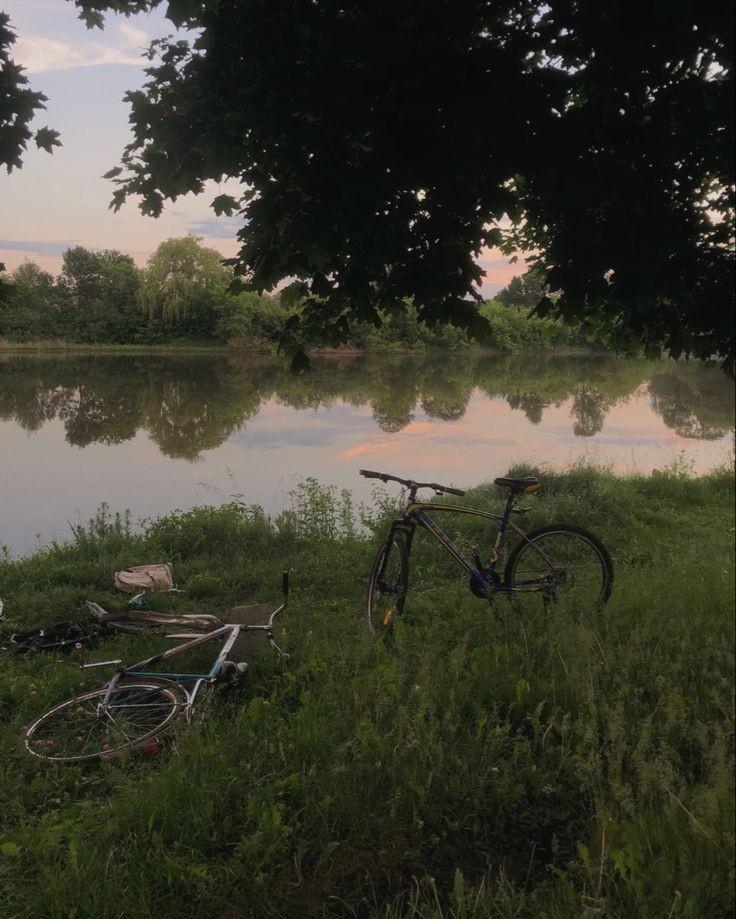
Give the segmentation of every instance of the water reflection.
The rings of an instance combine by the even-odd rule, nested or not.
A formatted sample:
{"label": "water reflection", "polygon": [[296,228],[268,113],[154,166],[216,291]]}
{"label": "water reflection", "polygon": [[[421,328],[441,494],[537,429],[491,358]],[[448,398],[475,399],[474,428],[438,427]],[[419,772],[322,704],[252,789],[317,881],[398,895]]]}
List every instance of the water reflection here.
{"label": "water reflection", "polygon": [[715,441],[734,428],[734,390],[731,382],[719,369],[696,363],[634,361],[596,356],[542,355],[507,356],[467,355],[384,356],[318,359],[311,374],[293,377],[279,362],[230,355],[134,355],[0,356],[0,419],[15,422],[31,433],[57,418],[63,422],[67,442],[80,448],[94,443],[121,444],[143,430],[166,457],[194,460],[245,428],[270,399],[295,410],[326,408],[340,402],[356,407],[369,406],[375,423],[385,433],[395,433],[409,426],[419,408],[431,419],[454,421],[463,417],[474,391],[500,400],[538,426],[549,409],[570,401],[570,429],[576,437],[591,438],[603,429],[609,410],[643,390],[649,395],[652,409],[679,437]]}

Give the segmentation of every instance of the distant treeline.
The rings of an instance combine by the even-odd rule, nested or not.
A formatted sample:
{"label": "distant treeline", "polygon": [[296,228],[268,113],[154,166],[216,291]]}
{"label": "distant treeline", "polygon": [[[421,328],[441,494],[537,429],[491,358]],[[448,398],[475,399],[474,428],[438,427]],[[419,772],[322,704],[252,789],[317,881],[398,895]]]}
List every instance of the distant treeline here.
{"label": "distant treeline", "polygon": [[[60,341],[91,344],[170,344],[183,343],[218,344],[254,350],[270,350],[279,339],[287,319],[299,311],[299,305],[287,304],[278,294],[271,296],[245,292],[231,294],[232,273],[215,250],[202,246],[197,237],[192,236],[164,241],[140,270],[131,257],[113,250],[93,251],[79,246],[68,249],[63,256],[61,273],[55,277],[30,261],[17,268],[3,284],[3,295],[0,299],[0,338],[10,342]],[[533,268],[521,278],[515,278],[508,287],[480,308],[492,327],[488,346],[511,352],[552,346],[583,347],[591,343],[588,337],[558,321],[529,316],[529,310],[541,293]],[[368,323],[354,324],[346,346],[369,351],[433,348],[462,351],[473,344],[464,330],[449,325],[430,327],[420,320],[411,305],[402,315],[386,316],[379,329]],[[311,341],[306,344],[318,348],[323,342]]]}

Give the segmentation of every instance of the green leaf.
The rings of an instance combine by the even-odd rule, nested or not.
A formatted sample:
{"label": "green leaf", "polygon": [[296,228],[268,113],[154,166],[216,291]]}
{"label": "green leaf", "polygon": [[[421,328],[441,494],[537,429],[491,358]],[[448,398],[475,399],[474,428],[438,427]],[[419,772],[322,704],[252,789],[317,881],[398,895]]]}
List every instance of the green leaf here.
{"label": "green leaf", "polygon": [[102,175],[102,178],[107,179],[112,179],[120,175],[123,171],[122,167],[118,166],[111,169],[107,172]]}
{"label": "green leaf", "polygon": [[61,142],[59,138],[60,136],[58,131],[46,127],[38,129],[35,134],[35,141],[38,148],[43,149],[48,153],[52,153],[55,146],[62,146]]}
{"label": "green leaf", "polygon": [[20,848],[15,842],[8,841],[0,844],[0,851],[4,855],[8,857],[17,857],[20,853]]}
{"label": "green leaf", "polygon": [[221,194],[212,201],[211,206],[215,212],[216,216],[222,216],[223,214],[229,217],[238,210],[238,201],[230,195],[225,194]]}
{"label": "green leaf", "polygon": [[110,208],[117,212],[125,202],[127,197],[127,193],[124,189],[120,188],[113,193],[112,199],[110,204]]}
{"label": "green leaf", "polygon": [[298,305],[299,301],[307,294],[307,287],[305,283],[300,281],[295,281],[283,288],[280,293],[281,302],[288,307],[292,308]]}
{"label": "green leaf", "polygon": [[453,890],[455,901],[455,905],[460,909],[462,909],[465,897],[465,893],[464,878],[462,873],[459,868],[456,868],[454,878]]}
{"label": "green leaf", "polygon": [[178,28],[187,23],[197,19],[197,17],[201,12],[202,7],[201,0],[171,0],[168,4],[166,15]]}
{"label": "green leaf", "polygon": [[[250,289],[248,284],[239,277],[235,277],[228,286],[227,292],[235,295],[241,293]],[[228,260],[224,260],[223,264],[227,265]]]}
{"label": "green leaf", "polygon": [[103,29],[104,25],[104,18],[101,12],[90,10],[84,10],[80,13],[79,18],[86,23],[85,24],[88,29],[96,28]]}

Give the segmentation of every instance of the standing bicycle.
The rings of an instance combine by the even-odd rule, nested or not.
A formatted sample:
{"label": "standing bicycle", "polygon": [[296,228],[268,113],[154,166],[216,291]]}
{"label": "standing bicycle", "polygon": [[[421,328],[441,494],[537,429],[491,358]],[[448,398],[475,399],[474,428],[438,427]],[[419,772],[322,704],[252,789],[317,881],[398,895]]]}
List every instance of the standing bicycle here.
{"label": "standing bicycle", "polygon": [[[387,537],[379,549],[371,571],[365,605],[365,616],[370,630],[375,633],[387,632],[404,609],[409,583],[409,560],[415,533],[418,527],[430,533],[469,576],[469,588],[474,595],[492,601],[498,593],[508,597],[528,593],[538,593],[546,605],[563,602],[580,610],[602,608],[610,597],[613,581],[613,565],[608,551],[595,535],[578,526],[564,523],[546,525],[526,533],[510,519],[513,514],[525,513],[527,509],[514,507],[519,495],[531,494],[539,488],[539,480],[532,477],[495,479],[495,484],[508,490],[505,509],[499,514],[464,506],[420,501],[416,498],[419,490],[428,489],[439,495],[447,494],[465,496],[462,490],[432,482],[420,482],[370,470],[359,470],[363,477],[402,484],[407,492],[403,508],[392,523]],[[497,525],[496,541],[488,551],[484,562],[476,550],[468,557],[434,520],[431,514],[438,512],[471,516],[494,521]],[[511,552],[502,575],[496,570],[509,529],[519,538]]]}

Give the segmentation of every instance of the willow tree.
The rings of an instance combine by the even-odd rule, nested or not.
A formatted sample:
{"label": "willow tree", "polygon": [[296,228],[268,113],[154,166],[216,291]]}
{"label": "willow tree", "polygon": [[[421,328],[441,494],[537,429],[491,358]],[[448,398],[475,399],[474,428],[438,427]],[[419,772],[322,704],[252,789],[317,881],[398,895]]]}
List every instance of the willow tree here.
{"label": "willow tree", "polygon": [[184,317],[193,304],[204,296],[211,297],[224,296],[227,288],[232,279],[232,273],[222,266],[222,255],[215,250],[201,245],[201,237],[189,236],[181,238],[172,238],[160,244],[143,269],[139,293],[139,301],[152,317],[159,317],[168,322]]}

